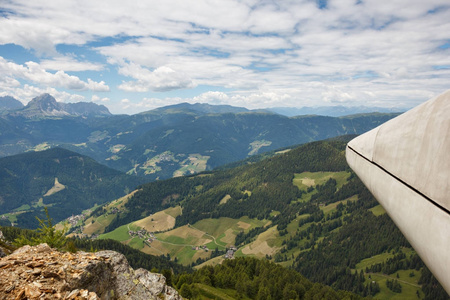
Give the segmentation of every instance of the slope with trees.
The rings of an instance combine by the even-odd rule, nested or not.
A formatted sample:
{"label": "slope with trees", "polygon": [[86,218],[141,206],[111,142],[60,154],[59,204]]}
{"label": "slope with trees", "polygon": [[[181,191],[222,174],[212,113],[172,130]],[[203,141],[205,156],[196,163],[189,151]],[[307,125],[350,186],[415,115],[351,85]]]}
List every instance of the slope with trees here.
{"label": "slope with trees", "polygon": [[37,227],[33,214],[37,214],[42,218],[44,205],[48,206],[49,212],[56,221],[69,217],[95,205],[114,200],[131,191],[144,180],[140,178],[127,175],[115,170],[99,164],[90,158],[61,148],[55,148],[39,152],[30,152],[0,159],[0,214],[10,213],[9,217],[17,219],[16,223],[23,227]]}

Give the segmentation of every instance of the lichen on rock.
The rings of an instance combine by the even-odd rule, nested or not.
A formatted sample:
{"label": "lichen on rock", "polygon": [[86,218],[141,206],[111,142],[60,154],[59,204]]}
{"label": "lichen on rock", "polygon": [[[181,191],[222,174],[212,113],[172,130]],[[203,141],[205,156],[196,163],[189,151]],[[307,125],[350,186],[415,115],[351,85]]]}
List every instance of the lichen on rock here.
{"label": "lichen on rock", "polygon": [[129,265],[124,255],[113,251],[102,251],[94,253],[89,253],[80,251],[76,253],[65,253],[51,248],[46,244],[41,244],[37,246],[23,246],[10,255],[0,259],[0,299],[87,299],[91,300],[100,299],[157,299],[161,296],[168,300],[181,300],[182,298],[174,288],[166,285],[165,278],[160,274],[152,273],[144,269],[133,270]]}

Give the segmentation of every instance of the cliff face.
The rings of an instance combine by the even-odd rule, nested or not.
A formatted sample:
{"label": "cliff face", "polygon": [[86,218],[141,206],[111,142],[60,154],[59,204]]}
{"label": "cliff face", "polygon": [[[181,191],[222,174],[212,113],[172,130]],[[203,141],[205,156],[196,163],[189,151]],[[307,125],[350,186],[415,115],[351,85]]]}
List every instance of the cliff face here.
{"label": "cliff face", "polygon": [[133,270],[123,255],[113,251],[102,251],[94,253],[79,252],[75,253],[63,253],[51,248],[46,243],[36,246],[24,246],[10,255],[0,259],[0,299],[117,299],[153,299],[182,300],[176,290],[166,285],[164,276],[143,269]]}

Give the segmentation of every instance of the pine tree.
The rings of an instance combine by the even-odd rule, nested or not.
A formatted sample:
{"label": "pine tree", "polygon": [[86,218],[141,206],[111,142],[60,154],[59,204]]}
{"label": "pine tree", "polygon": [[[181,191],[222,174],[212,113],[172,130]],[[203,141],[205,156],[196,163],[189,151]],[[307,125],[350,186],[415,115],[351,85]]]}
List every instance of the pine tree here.
{"label": "pine tree", "polygon": [[66,245],[66,239],[65,234],[67,231],[66,227],[62,230],[56,230],[56,229],[52,222],[52,218],[50,218],[47,207],[44,208],[46,215],[46,220],[43,220],[37,217],[36,218],[39,223],[39,228],[36,229],[37,237],[33,237],[29,240],[25,235],[21,235],[14,241],[14,245],[20,247],[26,245],[37,245],[43,243],[47,243],[50,247],[54,248],[61,249]]}

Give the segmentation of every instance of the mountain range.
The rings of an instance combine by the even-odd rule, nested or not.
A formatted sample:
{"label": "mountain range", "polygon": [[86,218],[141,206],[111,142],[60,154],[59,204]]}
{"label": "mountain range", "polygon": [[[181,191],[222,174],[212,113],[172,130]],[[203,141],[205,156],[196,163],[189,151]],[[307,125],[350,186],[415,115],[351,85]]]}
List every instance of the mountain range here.
{"label": "mountain range", "polygon": [[369,113],[377,112],[382,113],[400,113],[406,111],[406,109],[396,108],[371,107],[363,106],[355,106],[351,107],[343,106],[323,106],[321,107],[303,107],[299,108],[293,107],[280,107],[268,108],[265,110],[284,115],[290,117],[301,115],[316,115],[338,117],[356,114]]}
{"label": "mountain range", "polygon": [[0,116],[0,156],[11,155],[31,150],[40,150],[58,146],[89,156],[110,167],[133,175],[144,176],[150,180],[170,178],[213,169],[224,164],[240,160],[256,154],[296,144],[300,144],[346,134],[360,134],[377,126],[397,115],[377,113],[342,117],[306,116],[288,117],[265,111],[250,111],[244,108],[203,104],[190,104],[184,103],[160,108],[134,115],[110,115],[108,111],[95,104],[65,104],[59,103],[47,93],[34,99],[24,108]]}
{"label": "mountain range", "polygon": [[[0,225],[16,224],[35,228],[34,216],[42,217],[42,210],[45,205],[56,222],[65,219],[57,227],[69,226],[71,236],[98,238],[94,240],[75,239],[82,249],[97,247],[129,247],[198,269],[192,276],[184,274],[174,280],[179,289],[202,290],[205,296],[229,290],[236,295],[254,298],[262,283],[255,284],[248,276],[258,276],[258,270],[244,271],[246,265],[261,265],[240,256],[253,256],[299,271],[314,281],[361,295],[383,299],[396,298],[442,298],[445,294],[389,217],[346,164],[343,150],[350,137],[342,134],[355,135],[366,131],[397,115],[388,113],[361,114],[342,117],[308,116],[288,117],[265,111],[250,111],[244,108],[181,103],[130,116],[72,112],[48,94],[34,99],[25,107],[4,112],[0,117],[0,162]],[[270,290],[280,300],[280,292]],[[315,283],[311,290],[322,289]]]}
{"label": "mountain range", "polygon": [[10,96],[2,96],[4,97],[0,97],[0,113],[5,111],[9,111],[16,110],[23,108],[24,106],[21,102]]}
{"label": "mountain range", "polygon": [[[22,107],[13,106],[9,105],[8,108],[10,116],[18,117],[31,118],[55,117],[70,116],[107,116],[112,115],[104,105],[100,105],[90,102],[67,103],[57,102],[55,98],[48,94],[44,94],[32,99],[26,106]],[[5,107],[5,96],[0,101],[3,105],[1,106]],[[11,101],[11,97],[8,97],[9,101]],[[18,102],[9,102],[14,103],[20,102],[16,100]]]}

